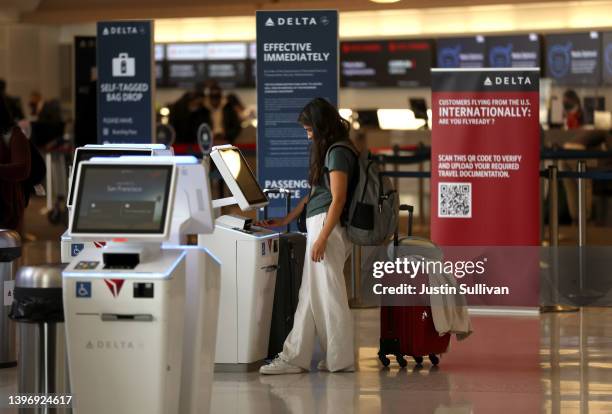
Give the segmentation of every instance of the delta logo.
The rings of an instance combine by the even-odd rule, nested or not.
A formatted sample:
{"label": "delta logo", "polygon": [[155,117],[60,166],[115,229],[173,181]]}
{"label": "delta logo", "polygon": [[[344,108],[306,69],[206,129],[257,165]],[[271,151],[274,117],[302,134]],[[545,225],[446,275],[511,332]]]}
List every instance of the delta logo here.
{"label": "delta logo", "polygon": [[102,36],[115,35],[129,35],[141,33],[142,35],[144,32],[144,26],[139,28],[135,26],[112,26],[108,27],[105,27],[102,32]]}
{"label": "delta logo", "polygon": [[[266,27],[287,26],[317,26],[318,24],[316,18],[312,17],[307,17],[278,17],[274,20],[271,16],[266,20],[265,25]],[[325,25],[329,24],[329,19],[325,16],[322,20],[322,24]]]}
{"label": "delta logo", "polygon": [[532,82],[530,78],[526,76],[497,76],[492,79],[488,76],[484,81],[484,86],[490,86],[497,85],[495,86],[504,85],[518,86],[525,85],[532,85]]}
{"label": "delta logo", "polygon": [[124,279],[104,279],[104,281],[107,286],[115,299],[118,296],[125,281]]}

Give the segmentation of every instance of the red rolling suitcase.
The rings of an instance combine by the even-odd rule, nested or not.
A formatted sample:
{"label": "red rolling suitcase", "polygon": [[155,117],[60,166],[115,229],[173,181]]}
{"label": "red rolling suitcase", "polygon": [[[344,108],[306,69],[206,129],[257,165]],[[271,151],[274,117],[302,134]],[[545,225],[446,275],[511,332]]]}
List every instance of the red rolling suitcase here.
{"label": "red rolling suitcase", "polygon": [[[433,365],[437,365],[440,361],[437,355],[446,352],[450,341],[450,334],[440,336],[436,330],[431,313],[431,306],[381,306],[380,318],[381,328],[380,347],[378,355],[380,360],[384,366],[388,366],[390,361],[387,355],[394,355],[399,365],[404,368],[407,364],[403,356],[412,356],[418,365],[423,362],[423,356],[428,356]],[[408,210],[408,235],[412,235],[413,206],[401,205],[400,210]],[[396,246],[401,245],[397,230],[393,241]]]}

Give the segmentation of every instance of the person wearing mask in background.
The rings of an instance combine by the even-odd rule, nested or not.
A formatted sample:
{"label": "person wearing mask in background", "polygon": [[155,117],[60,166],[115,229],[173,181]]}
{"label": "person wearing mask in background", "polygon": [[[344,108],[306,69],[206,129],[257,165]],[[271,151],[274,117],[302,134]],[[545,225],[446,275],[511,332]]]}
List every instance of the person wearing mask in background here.
{"label": "person wearing mask in background", "polygon": [[211,127],[214,137],[215,142],[224,141],[233,144],[240,133],[242,127],[240,118],[237,114],[236,105],[236,101],[228,101],[228,99],[223,97],[223,93],[221,87],[216,83],[212,83],[207,89],[205,104],[206,108],[210,111]]}
{"label": "person wearing mask in background", "polygon": [[22,107],[21,100],[17,97],[10,96],[6,93],[7,85],[6,81],[4,79],[0,79],[0,98],[4,98],[9,109],[12,114],[15,121],[18,122],[24,119],[24,115]]}
{"label": "person wearing mask in background", "polygon": [[575,91],[570,89],[565,91],[563,95],[563,112],[564,116],[565,126],[568,130],[581,128],[584,123],[584,115],[581,104],[580,99]]}
{"label": "person wearing mask in background", "polygon": [[15,230],[23,235],[23,220],[26,203],[26,197],[23,183],[30,177],[31,162],[30,145],[27,138],[16,124],[5,99],[0,96],[0,228]]}
{"label": "person wearing mask in background", "polygon": [[[323,98],[314,98],[303,110],[298,119],[306,131],[308,139],[312,141],[309,180],[312,190],[286,217],[261,221],[260,225],[271,227],[283,227],[301,215],[302,210],[306,207],[307,244],[298,304],[292,330],[285,341],[282,352],[268,365],[261,367],[260,373],[273,375],[299,373],[310,368],[316,337],[320,339],[322,348],[326,354],[325,359],[319,362],[318,369],[334,372],[345,371],[354,371],[354,350],[353,319],[348,304],[343,268],[351,248],[346,232],[340,221],[348,196],[351,179],[356,170],[356,156],[351,150],[343,146],[332,149],[328,158],[326,153],[332,144],[342,141],[349,143],[349,123],[341,117],[336,108]],[[329,181],[324,178],[327,174]]]}

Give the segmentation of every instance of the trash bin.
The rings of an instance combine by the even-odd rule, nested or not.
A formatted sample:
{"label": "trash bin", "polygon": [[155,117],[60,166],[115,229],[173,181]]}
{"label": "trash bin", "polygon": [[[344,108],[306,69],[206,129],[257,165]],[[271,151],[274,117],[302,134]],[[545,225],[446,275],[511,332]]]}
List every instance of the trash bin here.
{"label": "trash bin", "polygon": [[21,240],[19,235],[16,231],[0,229],[0,292],[2,295],[2,300],[0,308],[0,368],[7,368],[16,366],[17,362],[16,353],[16,348],[15,325],[8,317],[13,298],[12,299],[16,267],[15,262],[21,255]]}
{"label": "trash bin", "polygon": [[[46,265],[44,266],[21,267],[17,273],[15,281],[14,298],[11,309],[10,318],[17,322],[17,328],[19,343],[18,361],[19,369],[19,379],[18,390],[20,394],[70,394],[64,325],[64,319],[62,297],[62,275],[63,265]],[[68,413],[69,409],[57,409],[55,413]],[[43,413],[42,407],[40,411],[27,411],[37,413]]]}

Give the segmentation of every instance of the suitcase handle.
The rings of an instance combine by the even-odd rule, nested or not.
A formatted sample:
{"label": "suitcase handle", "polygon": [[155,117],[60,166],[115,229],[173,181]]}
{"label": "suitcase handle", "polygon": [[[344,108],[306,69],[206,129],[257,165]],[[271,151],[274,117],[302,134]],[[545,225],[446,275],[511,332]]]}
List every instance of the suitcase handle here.
{"label": "suitcase handle", "polygon": [[[402,211],[408,211],[408,223],[407,234],[408,236],[412,236],[413,226],[413,213],[414,207],[411,205],[403,204],[399,206],[399,210]],[[394,245],[397,246],[399,245],[399,220],[398,222],[398,226],[395,231],[394,234]]]}
{"label": "suitcase handle", "polygon": [[[286,215],[291,211],[291,191],[287,189],[283,188],[267,188],[263,190],[264,194],[281,194],[286,200]],[[268,205],[266,205],[263,210],[264,214],[264,219],[268,219]],[[290,231],[290,223],[287,224],[286,232],[289,233]]]}

